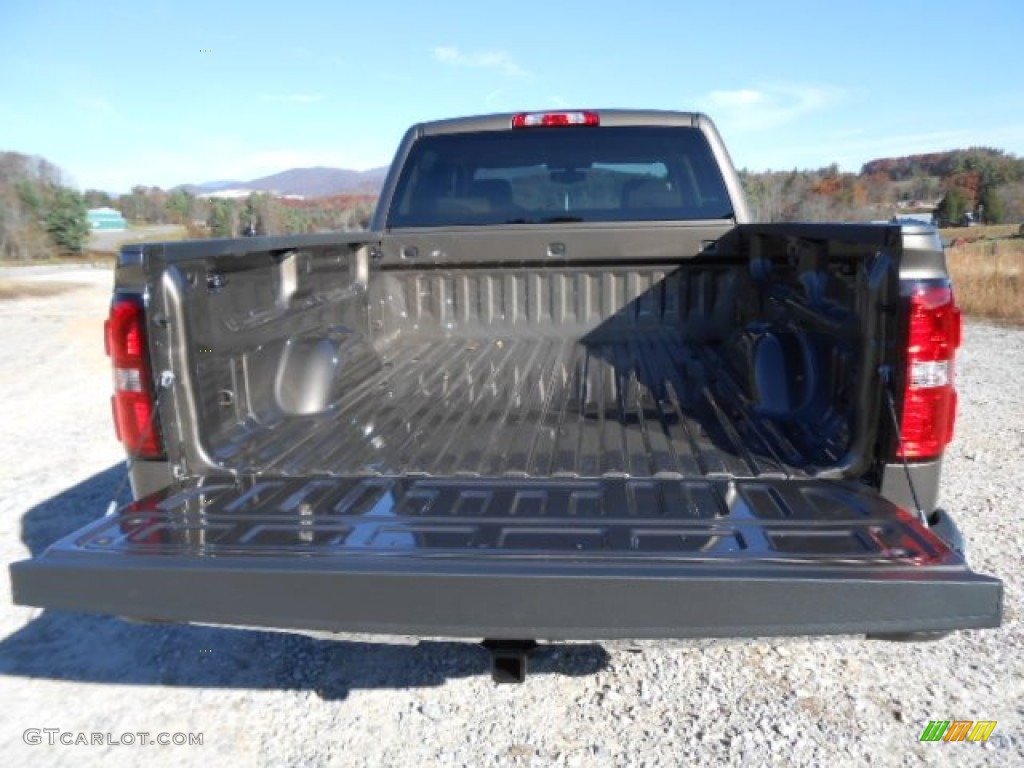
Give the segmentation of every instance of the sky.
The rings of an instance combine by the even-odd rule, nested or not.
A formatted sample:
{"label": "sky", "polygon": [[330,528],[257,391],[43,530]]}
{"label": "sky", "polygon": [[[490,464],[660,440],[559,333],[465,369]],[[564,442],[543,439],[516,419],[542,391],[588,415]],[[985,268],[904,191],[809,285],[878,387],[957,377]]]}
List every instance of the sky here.
{"label": "sky", "polygon": [[61,167],[77,187],[123,192],[138,184],[163,186],[219,180],[246,180],[292,168],[321,165],[362,170],[388,164],[403,133],[414,122],[462,115],[566,108],[649,108],[705,111],[715,120],[737,166],[756,170],[824,167],[834,162],[852,172],[872,158],[984,145],[1024,155],[1024,67],[1021,56],[1024,3],[1019,0],[859,2],[699,2],[524,0],[496,4],[474,0],[395,2],[176,0],[0,0],[0,150],[40,155]]}

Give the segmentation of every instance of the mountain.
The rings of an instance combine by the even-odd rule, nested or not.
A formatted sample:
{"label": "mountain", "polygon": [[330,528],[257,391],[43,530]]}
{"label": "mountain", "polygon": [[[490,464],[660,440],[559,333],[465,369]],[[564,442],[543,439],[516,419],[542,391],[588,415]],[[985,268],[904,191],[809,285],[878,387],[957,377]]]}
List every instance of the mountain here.
{"label": "mountain", "polygon": [[260,189],[275,190],[282,194],[294,194],[315,197],[343,193],[378,193],[389,168],[381,167],[362,172],[350,170],[321,167],[293,169],[252,181],[250,185],[255,185]]}
{"label": "mountain", "polygon": [[324,167],[290,169],[276,174],[246,181],[227,181],[207,182],[179,187],[194,194],[217,192],[228,190],[272,192],[282,195],[299,195],[305,197],[321,197],[339,194],[375,194],[379,192],[389,168],[383,167],[362,171]]}
{"label": "mountain", "polygon": [[[215,181],[205,182],[201,185],[196,185],[197,190],[200,188],[204,191],[214,191],[224,189],[234,188],[246,183],[236,180],[223,180],[221,181]],[[193,185],[185,185],[189,187]]]}

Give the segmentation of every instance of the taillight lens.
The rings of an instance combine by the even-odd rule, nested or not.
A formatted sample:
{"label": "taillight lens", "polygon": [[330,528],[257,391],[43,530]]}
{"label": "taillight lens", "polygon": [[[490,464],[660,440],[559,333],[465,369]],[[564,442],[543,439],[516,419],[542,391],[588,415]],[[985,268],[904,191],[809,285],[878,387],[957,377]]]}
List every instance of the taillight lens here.
{"label": "taillight lens", "polygon": [[922,284],[914,287],[909,296],[910,312],[907,354],[907,371],[901,427],[902,439],[897,455],[907,459],[929,459],[939,456],[952,439],[957,401],[954,378],[954,358],[961,341],[962,318],[949,284]]}
{"label": "taillight lens", "polygon": [[112,407],[117,436],[132,455],[142,458],[160,458],[163,454],[158,422],[154,417],[154,392],[147,359],[144,308],[140,300],[133,298],[118,298],[113,303],[105,327],[105,347],[113,366],[114,391]]}
{"label": "taillight lens", "polygon": [[513,116],[512,124],[514,128],[569,126],[600,126],[600,119],[598,113],[590,111],[564,111],[562,112],[546,112],[524,113]]}

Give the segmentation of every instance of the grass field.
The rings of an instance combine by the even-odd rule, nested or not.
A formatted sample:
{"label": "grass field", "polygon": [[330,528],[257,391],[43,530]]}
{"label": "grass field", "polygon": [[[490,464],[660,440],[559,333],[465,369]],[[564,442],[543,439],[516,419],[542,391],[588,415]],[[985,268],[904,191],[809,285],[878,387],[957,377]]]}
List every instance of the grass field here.
{"label": "grass field", "polygon": [[953,247],[947,249],[948,262],[958,302],[965,313],[969,315],[1020,323],[1024,323],[1024,238],[1017,237],[998,240],[980,240]]}
{"label": "grass field", "polygon": [[1019,233],[1020,224],[1004,224],[1000,225],[987,225],[972,227],[943,228],[939,231],[944,241],[965,240],[970,242],[985,239],[998,239],[1011,237]]}

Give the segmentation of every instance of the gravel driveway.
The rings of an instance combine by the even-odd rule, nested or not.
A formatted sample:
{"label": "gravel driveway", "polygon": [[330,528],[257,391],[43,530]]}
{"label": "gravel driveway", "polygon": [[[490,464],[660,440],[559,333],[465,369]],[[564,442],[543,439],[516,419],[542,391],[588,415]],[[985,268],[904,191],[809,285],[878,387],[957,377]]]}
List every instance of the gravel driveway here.
{"label": "gravel driveway", "polygon": [[[1006,618],[1002,630],[963,633],[934,644],[900,645],[844,638],[691,643],[670,649],[647,644],[641,651],[580,646],[540,652],[525,685],[496,687],[489,681],[487,656],[471,646],[429,642],[416,647],[379,646],[359,641],[329,642],[266,632],[133,625],[115,619],[13,607],[6,578],[0,614],[0,752],[3,765],[148,766],[177,765],[573,765],[578,766],[728,764],[741,765],[1024,765],[1024,646],[1020,610],[1024,559],[1024,331],[969,323],[959,371],[961,415],[945,471],[944,498],[970,540],[973,565],[1006,581]],[[0,391],[4,393],[0,458],[0,548],[5,562],[23,558],[102,513],[122,475],[120,446],[114,440],[108,403],[110,376],[101,337],[111,278],[109,270],[64,271],[54,290],[19,293],[8,272],[0,309]],[[25,744],[24,733],[29,728],[103,734],[203,732],[202,746],[72,745]],[[918,742],[928,720],[997,720],[998,725],[987,744]]]}

